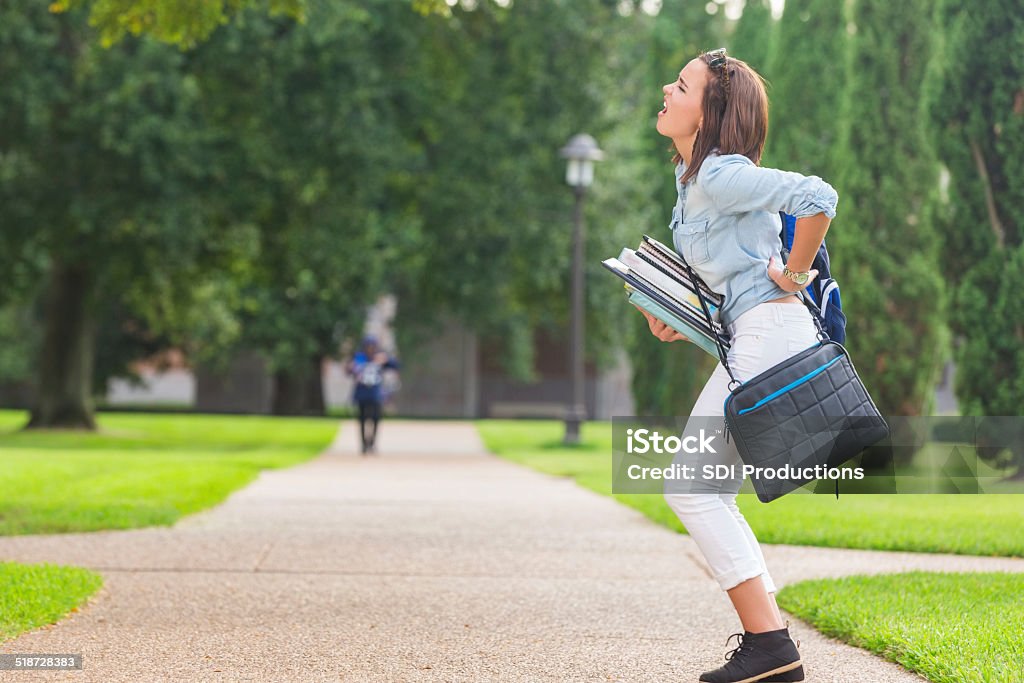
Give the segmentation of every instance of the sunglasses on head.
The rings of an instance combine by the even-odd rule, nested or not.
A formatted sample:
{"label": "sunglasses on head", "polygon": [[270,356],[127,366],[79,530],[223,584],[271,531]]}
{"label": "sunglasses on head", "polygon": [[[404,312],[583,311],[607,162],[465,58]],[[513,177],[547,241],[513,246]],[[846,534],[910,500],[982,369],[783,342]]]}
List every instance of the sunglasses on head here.
{"label": "sunglasses on head", "polygon": [[727,62],[726,48],[720,48],[705,53],[706,58],[706,62],[709,68],[716,69],[722,79],[727,98],[729,95],[730,85]]}

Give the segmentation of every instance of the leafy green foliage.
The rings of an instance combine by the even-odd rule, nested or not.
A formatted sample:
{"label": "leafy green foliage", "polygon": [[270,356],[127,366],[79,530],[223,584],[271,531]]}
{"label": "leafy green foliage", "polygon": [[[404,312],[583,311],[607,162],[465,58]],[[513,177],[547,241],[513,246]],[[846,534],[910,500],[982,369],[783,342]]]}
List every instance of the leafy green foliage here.
{"label": "leafy green foliage", "polygon": [[531,376],[533,331],[563,329],[568,318],[573,196],[564,181],[565,163],[557,153],[574,133],[589,132],[607,152],[607,160],[596,165],[595,182],[586,199],[587,346],[590,357],[606,359],[622,327],[623,297],[600,267],[600,260],[640,237],[649,216],[641,143],[644,117],[653,117],[658,91],[643,99],[643,15],[623,17],[609,3],[589,0],[570,3],[515,3],[507,9],[483,2],[473,12],[454,7],[450,18],[433,17],[409,27],[408,39],[416,44],[417,58],[392,66],[392,79],[403,86],[398,122],[410,146],[401,179],[419,230],[416,248],[394,273],[402,346],[412,348],[444,314],[450,314],[484,336],[503,340],[505,367],[524,380]]}
{"label": "leafy green foliage", "polygon": [[767,65],[769,58],[778,51],[776,44],[778,29],[778,24],[771,15],[771,3],[767,0],[749,0],[744,6],[741,18],[737,21],[734,29],[727,41],[730,55],[747,63],[763,76],[767,77]]}
{"label": "leafy green foliage", "polygon": [[[777,37],[764,72],[769,81],[770,117],[769,135],[766,143],[764,165],[821,177],[830,182],[836,181],[835,147],[838,133],[837,106],[846,83],[845,52],[848,38],[842,4],[828,0],[788,0],[777,26]],[[845,197],[841,197],[840,213],[836,218],[835,227],[869,240],[868,233],[855,223],[845,220]]]}
{"label": "leafy green foliage", "polygon": [[[255,7],[271,17],[285,16],[301,23],[306,21],[311,0],[54,0],[50,6],[51,11],[64,12],[81,7],[89,7],[89,24],[98,29],[101,43],[104,47],[110,47],[129,36],[148,35],[162,42],[186,48],[194,47],[208,38],[220,26],[229,22],[232,17],[246,9]],[[449,14],[448,4],[443,0],[411,0],[411,7],[420,14]]]}
{"label": "leafy green foliage", "polygon": [[39,367],[42,423],[71,416],[67,424],[88,424],[97,301],[121,301],[159,334],[178,326],[193,302],[193,288],[207,273],[221,269],[236,255],[238,227],[215,213],[212,149],[197,80],[189,71],[189,58],[179,51],[151,40],[129,40],[108,51],[95,45],[81,10],[52,15],[44,6],[20,0],[0,7],[0,77],[5,85],[0,94],[0,219],[5,227],[0,263],[16,275],[3,295],[26,301],[37,295],[39,280],[47,284],[45,318]]}
{"label": "leafy green foliage", "polygon": [[[589,131],[608,153],[587,196],[587,355],[602,364],[623,343],[634,362],[634,391],[640,411],[676,415],[692,403],[714,361],[691,345],[658,343],[598,262],[646,233],[660,239],[674,195],[667,141],[653,130],[662,85],[696,52],[725,43],[771,80],[772,122],[765,164],[823,176],[840,190],[839,214],[827,238],[850,319],[850,351],[883,412],[924,414],[948,344],[945,317],[957,333],[958,389],[966,412],[1018,414],[1021,406],[1021,225],[1022,120],[1020,18],[999,3],[970,14],[951,0],[934,7],[790,0],[780,23],[771,21],[766,4],[752,1],[733,32],[701,3],[665,3],[656,18],[603,1],[458,5],[435,1],[217,0],[66,0],[48,8],[16,0],[0,7],[0,258],[6,278],[0,299],[22,306],[46,300],[40,283],[61,282],[57,265],[77,270],[89,321],[100,328],[94,373],[98,385],[134,356],[169,343],[187,343],[193,357],[208,363],[250,346],[263,351],[275,372],[306,368],[360,330],[365,307],[383,290],[398,293],[400,341],[407,350],[449,315],[504,347],[505,367],[528,379],[534,334],[564,329],[568,314],[572,198],[557,151],[574,132]],[[2,362],[11,375],[69,360],[27,361],[24,352],[62,339],[50,313],[39,342],[10,345]],[[993,45],[1002,57],[992,64],[977,44]],[[939,184],[939,159],[950,173],[948,186]],[[950,298],[945,281],[959,281]]]}
{"label": "leafy green foliage", "polygon": [[[720,46],[720,37],[724,35],[723,12],[710,16],[701,3],[665,3],[652,23],[645,56],[647,88],[640,101],[650,103],[651,118],[645,127],[644,176],[651,179],[647,186],[646,201],[652,213],[641,231],[667,244],[672,244],[669,226],[671,211],[677,197],[671,160],[675,152],[672,142],[655,131],[655,112],[661,108],[662,85],[675,80],[682,67],[702,51]],[[631,335],[628,344],[633,372],[632,390],[638,414],[661,415],[688,414],[715,365],[715,361],[690,342],[663,343],[651,334],[645,317],[630,305],[624,314],[624,324]],[[622,291],[617,282],[604,286],[606,297],[621,297]],[[632,234],[621,246],[635,247],[640,241],[640,234]],[[617,248],[609,256],[619,253]]]}
{"label": "leafy green foliage", "polygon": [[1020,209],[1024,200],[1024,89],[1021,84],[1024,73],[1024,19],[1011,3],[990,3],[970,8],[946,0],[936,6],[933,21],[946,29],[936,36],[936,56],[925,87],[925,104],[936,129],[932,139],[949,175],[940,217],[943,240],[942,269],[956,283],[955,302],[950,311],[950,323],[956,335],[957,393],[966,415],[1018,415],[1024,412],[1024,314],[1020,304],[1024,275],[1024,220]]}
{"label": "leafy green foliage", "polygon": [[946,285],[939,268],[935,208],[938,186],[938,165],[929,141],[921,105],[921,84],[929,58],[931,30],[921,19],[930,3],[912,2],[895,4],[874,0],[858,0],[849,10],[848,21],[852,34],[848,42],[839,145],[835,152],[839,199],[838,214],[827,236],[836,279],[843,285],[843,305],[848,317],[848,348],[866,385],[883,414],[920,415],[930,414],[935,383],[947,356]]}
{"label": "leafy green foliage", "polygon": [[380,2],[360,3],[309,2],[306,8],[310,21],[301,26],[248,10],[195,51],[193,68],[209,108],[209,121],[219,152],[216,164],[225,181],[219,201],[223,212],[250,227],[255,252],[237,269],[210,283],[204,305],[230,320],[230,325],[193,329],[190,346],[199,360],[221,359],[242,347],[264,351],[273,371],[300,367],[336,351],[341,335],[357,333],[368,305],[383,288],[386,274],[413,248],[416,219],[405,214],[403,199],[392,178],[400,172],[406,147],[394,124],[401,98],[400,82],[389,82],[390,65],[416,58],[411,45],[401,46],[401,36],[409,25],[422,20],[404,4]]}
{"label": "leafy green foliage", "polygon": [[30,380],[34,369],[31,362],[33,348],[38,342],[38,330],[32,319],[31,311],[26,305],[10,304],[0,308],[0,383]]}
{"label": "leafy green foliage", "polygon": [[64,12],[84,6],[89,7],[89,23],[98,29],[101,44],[108,48],[129,36],[149,35],[160,41],[185,47],[191,47],[205,39],[220,25],[226,23],[231,15],[248,6],[267,5],[271,14],[284,14],[300,21],[304,19],[306,0],[268,0],[264,3],[253,0],[55,0],[50,7],[53,12]]}

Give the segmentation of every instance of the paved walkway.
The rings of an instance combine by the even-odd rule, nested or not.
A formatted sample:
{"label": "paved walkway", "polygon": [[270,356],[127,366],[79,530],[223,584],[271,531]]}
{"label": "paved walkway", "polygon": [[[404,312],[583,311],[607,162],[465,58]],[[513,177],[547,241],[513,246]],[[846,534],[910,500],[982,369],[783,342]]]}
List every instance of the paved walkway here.
{"label": "paved walkway", "polygon": [[[708,576],[692,540],[653,524],[638,513],[561,478],[540,474],[486,454],[471,423],[390,421],[383,425],[380,457],[360,457],[354,449],[355,430],[348,428],[325,454],[299,467],[267,472],[215,509],[188,517],[172,528],[0,538],[0,558],[29,562],[50,561],[91,567],[103,573],[107,583],[95,599],[67,620],[2,644],[2,653],[83,653],[84,670],[68,672],[0,672],[2,681],[441,681],[695,681],[699,672],[721,664],[727,636],[740,629],[727,597]],[[1024,571],[1024,560],[767,546],[765,552],[779,586],[805,578],[916,569]],[[896,665],[824,637],[794,619],[810,681],[921,681]]]}

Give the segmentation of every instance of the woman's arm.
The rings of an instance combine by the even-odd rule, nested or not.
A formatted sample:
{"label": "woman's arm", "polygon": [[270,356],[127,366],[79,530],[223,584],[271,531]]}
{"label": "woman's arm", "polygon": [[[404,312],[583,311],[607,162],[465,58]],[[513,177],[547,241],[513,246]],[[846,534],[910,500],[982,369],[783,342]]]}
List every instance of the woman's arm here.
{"label": "woman's arm", "polygon": [[822,243],[829,228],[831,220],[825,213],[819,213],[814,215],[798,218],[796,222],[792,247],[787,263],[789,269],[795,272],[803,272],[808,271]]}
{"label": "woman's arm", "polygon": [[744,155],[735,154],[708,157],[703,163],[698,176],[698,183],[708,195],[717,210],[723,213],[743,213],[756,210],[775,212],[782,211],[799,219],[820,214],[830,219],[835,217],[838,195],[833,187],[817,176],[806,176],[799,173],[759,167]]}
{"label": "woman's arm", "polygon": [[796,283],[783,275],[782,264],[774,262],[774,256],[769,260],[768,269],[769,275],[783,290],[794,293],[808,287],[818,274],[818,270],[810,270],[810,266],[821,245],[830,223],[830,218],[822,212],[812,216],[797,218],[792,249],[786,265],[794,272],[810,272],[810,278],[802,285]]}

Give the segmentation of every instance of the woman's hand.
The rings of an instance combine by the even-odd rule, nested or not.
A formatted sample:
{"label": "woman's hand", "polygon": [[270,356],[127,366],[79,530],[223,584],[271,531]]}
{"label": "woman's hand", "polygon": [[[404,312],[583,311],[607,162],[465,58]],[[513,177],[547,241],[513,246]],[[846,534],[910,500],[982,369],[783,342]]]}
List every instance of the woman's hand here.
{"label": "woman's hand", "polygon": [[635,304],[634,305],[647,319],[652,334],[664,342],[681,341],[689,341],[689,338],[683,335]]}
{"label": "woman's hand", "polygon": [[768,263],[768,273],[772,280],[776,282],[778,286],[788,292],[795,293],[800,291],[808,287],[817,275],[819,271],[815,269],[809,271],[810,276],[806,283],[802,285],[798,284],[787,277],[783,275],[783,269],[775,264],[773,255]]}

